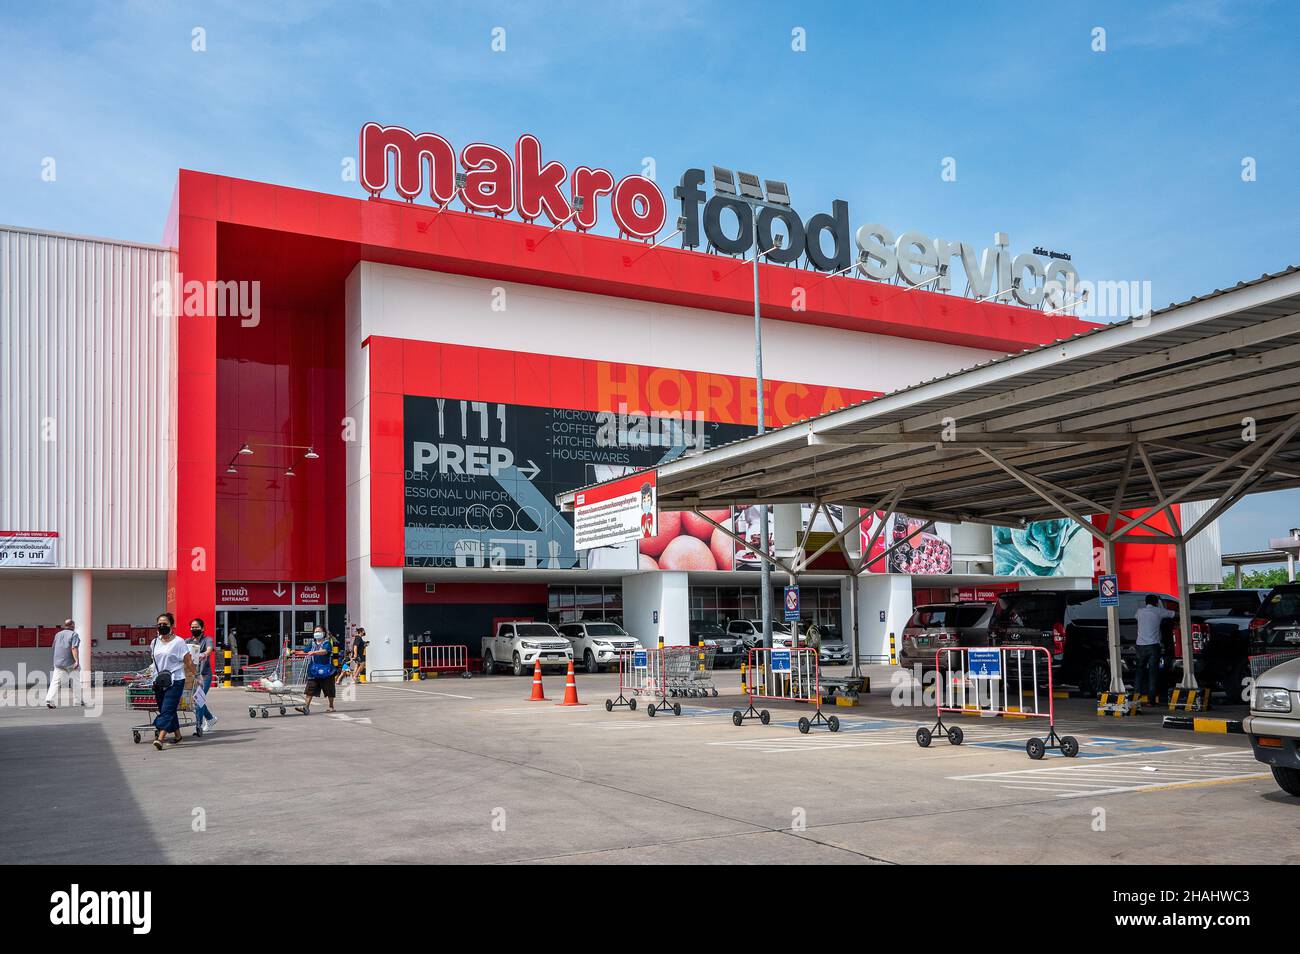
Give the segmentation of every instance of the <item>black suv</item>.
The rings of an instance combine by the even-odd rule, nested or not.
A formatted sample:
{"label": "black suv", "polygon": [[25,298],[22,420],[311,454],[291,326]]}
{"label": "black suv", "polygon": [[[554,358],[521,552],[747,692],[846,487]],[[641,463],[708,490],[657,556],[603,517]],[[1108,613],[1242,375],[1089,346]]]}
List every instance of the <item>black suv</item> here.
{"label": "black suv", "polygon": [[[1189,612],[1192,623],[1191,644],[1197,685],[1224,691],[1230,704],[1248,703],[1251,683],[1250,665],[1252,623],[1259,619],[1269,591],[1264,589],[1226,589],[1191,593],[1189,600]],[[1174,677],[1180,680],[1183,667],[1181,634],[1176,625],[1173,634]]]}
{"label": "black suv", "polygon": [[1277,585],[1265,597],[1257,617],[1249,625],[1249,654],[1253,655],[1300,650],[1300,582]]}
{"label": "black suv", "polygon": [[[1033,645],[1045,649],[1051,655],[1053,681],[1056,686],[1067,684],[1074,685],[1091,695],[1106,691],[1110,682],[1109,648],[1106,612],[1094,589],[1084,590],[1025,590],[1000,594],[991,629],[991,644],[1003,646]],[[1118,605],[1122,675],[1131,678],[1136,656],[1136,610],[1145,603],[1147,591],[1120,591]],[[1168,619],[1161,625],[1166,660],[1172,660],[1174,619]],[[1177,613],[1178,603],[1172,596],[1156,593],[1160,605]],[[1170,671],[1167,667],[1162,674],[1162,683],[1168,685]]]}

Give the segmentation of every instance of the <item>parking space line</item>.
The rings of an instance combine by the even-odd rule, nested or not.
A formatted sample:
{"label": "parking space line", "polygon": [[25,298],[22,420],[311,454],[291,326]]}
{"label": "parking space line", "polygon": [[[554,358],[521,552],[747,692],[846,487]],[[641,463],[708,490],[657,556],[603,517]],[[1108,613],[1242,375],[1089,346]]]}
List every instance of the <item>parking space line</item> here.
{"label": "parking space line", "polygon": [[1146,759],[1142,764],[1113,762],[1102,765],[1078,764],[965,775],[949,776],[949,781],[969,781],[994,784],[1006,790],[1043,792],[1059,798],[1071,798],[1131,792],[1170,790],[1212,784],[1221,784],[1265,777],[1267,773],[1239,771],[1237,766],[1216,766],[1203,763]]}
{"label": "parking space line", "polygon": [[396,686],[379,683],[367,683],[365,687],[367,691],[371,689],[380,689],[386,691],[396,691],[412,693],[427,696],[440,696],[459,699],[470,700],[475,698],[473,696]]}

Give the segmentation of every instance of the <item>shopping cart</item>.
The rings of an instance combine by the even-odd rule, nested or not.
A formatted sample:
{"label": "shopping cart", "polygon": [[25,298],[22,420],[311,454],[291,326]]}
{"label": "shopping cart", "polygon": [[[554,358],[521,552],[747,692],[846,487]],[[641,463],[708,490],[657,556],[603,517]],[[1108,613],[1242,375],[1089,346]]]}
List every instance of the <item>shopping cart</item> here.
{"label": "shopping cart", "polygon": [[688,676],[685,693],[687,697],[704,698],[711,696],[716,698],[718,694],[713,675],[716,647],[706,646],[702,647],[693,647],[688,660]]}
{"label": "shopping cart", "polygon": [[[666,647],[661,651],[664,669],[664,687],[669,697],[695,697],[700,694],[695,682],[695,671],[698,651],[693,647]],[[707,695],[707,689],[703,694]]]}
{"label": "shopping cart", "polygon": [[245,673],[257,671],[246,680],[245,691],[265,695],[265,701],[251,703],[248,708],[250,718],[256,718],[259,712],[263,718],[269,717],[270,710],[278,708],[280,715],[286,715],[290,706],[306,707],[305,691],[307,678],[307,667],[312,657],[305,654],[291,654],[263,664],[245,668]]}
{"label": "shopping cart", "polygon": [[136,678],[144,667],[150,666],[151,656],[147,648],[130,650],[95,652],[92,658],[93,672],[99,674],[105,686],[125,685]]}
{"label": "shopping cart", "polygon": [[[153,687],[154,673],[152,666],[143,671],[129,674],[124,680],[126,686],[125,697],[125,705],[127,710],[133,713],[141,713],[155,717],[160,713]],[[193,690],[188,685],[183,691],[177,714],[179,727],[184,728],[193,727],[195,737],[202,737],[203,730],[194,717]],[[152,717],[148,722],[131,726],[132,740],[137,744],[141,742],[143,732],[156,732]]]}

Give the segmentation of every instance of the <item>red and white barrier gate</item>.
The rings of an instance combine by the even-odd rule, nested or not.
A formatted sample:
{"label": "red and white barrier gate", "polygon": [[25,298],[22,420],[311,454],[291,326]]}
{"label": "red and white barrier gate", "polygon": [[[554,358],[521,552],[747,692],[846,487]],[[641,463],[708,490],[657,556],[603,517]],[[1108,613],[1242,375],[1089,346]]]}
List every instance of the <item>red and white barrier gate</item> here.
{"label": "red and white barrier gate", "polygon": [[1048,748],[1057,748],[1067,757],[1077,757],[1079,746],[1075,737],[1058,735],[1055,728],[1051,654],[1044,647],[953,647],[936,651],[936,724],[933,728],[919,727],[915,735],[919,746],[928,747],[934,737],[945,738],[953,745],[960,745],[965,738],[961,726],[944,724],[944,712],[983,716],[1002,716],[1020,718],[1047,718],[1049,727],[1046,738],[1031,737],[1025,744],[1030,759],[1040,760]]}
{"label": "red and white barrier gate", "polygon": [[746,690],[749,702],[746,711],[734,710],[732,717],[733,724],[740,726],[748,719],[757,718],[764,726],[770,722],[770,711],[755,709],[755,699],[808,703],[817,705],[817,709],[812,717],[800,717],[798,721],[799,732],[807,733],[813,725],[826,725],[831,732],[838,732],[840,724],[837,716],[824,717],[820,707],[821,698],[819,662],[816,649],[802,648],[756,648],[749,651]]}
{"label": "red and white barrier gate", "polygon": [[669,701],[669,675],[688,665],[696,650],[688,646],[677,646],[619,652],[619,695],[617,699],[607,699],[604,706],[608,712],[619,706],[635,711],[638,697],[651,697],[645,711],[651,719],[660,711],[670,711],[679,716],[682,712],[680,703]]}
{"label": "red and white barrier gate", "polygon": [[421,674],[428,673],[459,672],[462,678],[471,678],[467,648],[463,645],[419,645],[419,670]]}

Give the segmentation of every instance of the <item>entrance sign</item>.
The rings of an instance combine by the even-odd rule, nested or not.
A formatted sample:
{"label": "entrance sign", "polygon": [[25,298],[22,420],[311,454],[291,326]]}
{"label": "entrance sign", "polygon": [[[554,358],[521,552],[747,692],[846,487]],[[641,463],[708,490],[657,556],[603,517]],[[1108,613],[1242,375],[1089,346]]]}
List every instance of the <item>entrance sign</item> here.
{"label": "entrance sign", "polygon": [[651,470],[630,475],[575,494],[574,511],[574,540],[576,549],[583,550],[652,538],[658,533],[656,471]]}
{"label": "entrance sign", "polygon": [[1104,575],[1099,578],[1098,588],[1100,605],[1107,607],[1118,605],[1118,583],[1116,575]]}
{"label": "entrance sign", "polygon": [[44,567],[57,566],[57,551],[58,533],[39,531],[7,531],[0,531],[0,567],[16,567],[23,566]]}
{"label": "entrance sign", "polygon": [[784,606],[785,610],[784,617],[787,622],[798,622],[800,618],[800,594],[799,587],[794,585],[785,587],[784,596]]}

